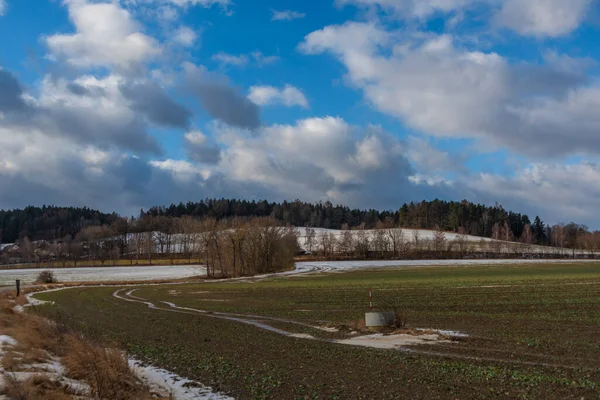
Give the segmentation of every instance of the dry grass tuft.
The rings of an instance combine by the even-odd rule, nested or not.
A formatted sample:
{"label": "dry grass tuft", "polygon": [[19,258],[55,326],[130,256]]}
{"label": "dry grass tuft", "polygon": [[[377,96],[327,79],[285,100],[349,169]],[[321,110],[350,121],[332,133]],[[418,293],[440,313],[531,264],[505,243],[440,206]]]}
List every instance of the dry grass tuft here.
{"label": "dry grass tuft", "polygon": [[24,381],[17,380],[15,374],[7,373],[4,376],[5,386],[3,390],[3,394],[12,400],[69,400],[73,397],[65,392],[64,388],[57,382],[44,375],[36,375]]}
{"label": "dry grass tuft", "polygon": [[66,340],[68,351],[62,359],[63,364],[66,368],[70,377],[87,382],[91,387],[92,395],[102,399],[123,400],[146,399],[152,398],[147,392],[129,367],[126,357],[117,349],[106,348],[93,344],[71,334]]}

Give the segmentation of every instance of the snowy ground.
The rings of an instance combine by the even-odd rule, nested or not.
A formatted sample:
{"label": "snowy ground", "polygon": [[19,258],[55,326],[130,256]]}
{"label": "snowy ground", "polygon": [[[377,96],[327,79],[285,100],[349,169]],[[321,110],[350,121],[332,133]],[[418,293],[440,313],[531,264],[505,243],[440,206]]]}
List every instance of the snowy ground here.
{"label": "snowy ground", "polygon": [[[47,355],[48,361],[29,364],[20,366],[17,371],[6,371],[0,364],[0,390],[3,390],[7,383],[7,379],[11,379],[17,382],[23,382],[33,377],[43,375],[54,381],[59,382],[61,386],[66,387],[68,391],[74,399],[86,400],[94,398],[90,394],[90,388],[86,383],[65,377],[65,370],[59,359],[42,350],[36,349]],[[24,356],[22,352],[15,350],[15,346],[17,346],[17,341],[10,336],[0,335],[0,358],[3,358],[9,352],[18,359]],[[9,397],[0,394],[0,400],[9,399]]]}
{"label": "snowy ground", "polygon": [[457,266],[496,265],[517,264],[521,265],[532,264],[548,264],[598,262],[597,260],[550,259],[552,260],[542,259],[523,260],[513,259],[500,259],[482,260],[477,259],[473,260],[385,260],[363,261],[332,261],[300,262],[296,263],[296,270],[292,273],[311,272],[338,272],[356,269],[389,268],[398,267],[416,267],[439,266]]}
{"label": "snowy ground", "polygon": [[209,387],[204,386],[198,383],[181,377],[166,370],[147,365],[133,358],[129,358],[129,365],[134,372],[153,392],[165,397],[169,397],[175,400],[233,400],[233,398],[221,393],[215,392]]}
{"label": "snowy ground", "polygon": [[[206,271],[204,266],[157,266],[135,267],[114,267],[51,269],[55,274],[59,282],[77,282],[100,281],[104,282],[119,281],[135,281],[158,280],[177,279],[186,278],[194,276],[205,275]],[[16,279],[20,279],[22,284],[29,284],[34,282],[41,271],[40,269],[19,269],[17,270],[0,270],[0,286],[14,285]]]}
{"label": "snowy ground", "polygon": [[[351,261],[333,261],[297,262],[295,270],[281,273],[256,276],[251,279],[258,279],[274,275],[295,275],[314,272],[339,272],[356,269],[389,268],[440,266],[462,266],[520,264],[518,265],[535,264],[597,262],[597,260],[574,260],[570,259],[546,260],[542,259],[526,260],[502,259],[484,260],[425,260]],[[118,267],[51,269],[60,282],[105,282],[142,281],[179,279],[205,275],[206,271],[204,266],[154,266],[150,267]],[[41,271],[40,269],[22,269],[18,270],[0,270],[0,286],[13,286],[16,279],[20,279],[23,285],[33,283]],[[237,278],[237,280],[246,280],[251,278]]]}
{"label": "snowy ground", "polygon": [[[463,235],[462,238],[467,244],[467,248],[472,251],[485,251],[507,253],[512,251],[532,253],[555,254],[571,254],[573,250],[533,245],[525,245],[521,243],[501,241],[489,238],[467,235]],[[315,233],[314,242],[311,250],[307,244],[306,228],[296,228],[299,234],[299,245],[306,251],[310,250],[315,251],[322,249],[322,243],[321,238],[325,235],[332,234],[338,241],[343,231],[323,228],[312,228]],[[408,229],[394,229],[397,231],[401,231],[404,242],[414,244],[416,236],[418,238],[419,248],[426,249],[433,240],[435,231],[430,230]],[[447,245],[457,240],[460,235],[453,233],[445,232],[445,238]],[[372,240],[377,230],[366,230],[368,237]],[[576,254],[590,254],[591,252],[583,250],[577,250]],[[355,235],[359,231],[351,231]]]}

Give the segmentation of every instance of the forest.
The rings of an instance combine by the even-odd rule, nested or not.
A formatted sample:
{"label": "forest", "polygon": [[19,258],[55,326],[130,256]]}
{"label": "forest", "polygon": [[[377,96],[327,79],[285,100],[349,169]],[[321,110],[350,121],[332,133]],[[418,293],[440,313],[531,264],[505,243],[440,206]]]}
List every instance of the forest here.
{"label": "forest", "polygon": [[537,216],[532,221],[528,215],[506,210],[500,205],[488,206],[472,203],[465,200],[459,202],[435,200],[404,204],[396,210],[381,211],[373,209],[367,210],[355,209],[326,202],[311,203],[299,201],[285,202],[252,201],[235,199],[207,199],[202,201],[174,204],[167,206],[158,206],[142,211],[134,218],[122,218],[117,213],[108,214],[87,208],[46,206],[42,207],[27,207],[22,210],[0,211],[0,243],[13,243],[26,238],[32,241],[43,240],[62,240],[66,237],[73,239],[84,229],[90,227],[111,227],[123,220],[137,220],[136,227],[152,225],[152,229],[170,229],[167,223],[147,223],[148,217],[166,217],[157,219],[190,217],[198,219],[212,218],[218,221],[235,218],[270,217],[286,226],[340,229],[361,227],[367,230],[383,225],[404,228],[437,230],[512,241],[525,241],[534,244],[573,247],[575,240],[591,234],[586,226],[573,223],[548,226]]}

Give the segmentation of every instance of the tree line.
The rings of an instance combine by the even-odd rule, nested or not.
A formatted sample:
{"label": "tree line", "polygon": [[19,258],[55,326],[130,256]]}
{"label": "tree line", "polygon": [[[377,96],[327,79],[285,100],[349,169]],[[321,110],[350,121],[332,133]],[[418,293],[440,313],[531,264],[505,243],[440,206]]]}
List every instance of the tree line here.
{"label": "tree line", "polygon": [[118,218],[111,225],[86,226],[74,237],[67,235],[59,240],[33,242],[26,237],[18,241],[16,253],[11,251],[1,253],[0,262],[10,263],[11,259],[18,263],[43,264],[51,261],[60,263],[63,267],[89,265],[93,261],[98,261],[103,265],[151,265],[156,262],[172,263],[176,260],[187,260],[189,264],[202,260],[210,277],[235,277],[277,272],[293,269],[295,256],[298,250],[297,231],[280,223],[271,217],[243,218],[233,218],[219,221],[213,218],[200,219],[191,217],[144,216],[137,219]]}
{"label": "tree line", "polygon": [[[141,210],[138,216],[130,218],[140,226],[147,225],[147,218],[152,217],[178,218],[187,217],[198,219],[212,218],[218,221],[240,218],[254,218],[269,217],[286,226],[340,229],[344,227],[372,229],[382,224],[403,228],[436,230],[448,232],[460,232],[470,235],[504,240],[563,247],[591,246],[599,234],[589,231],[586,226],[573,223],[548,226],[538,216],[531,220],[528,215],[505,210],[501,205],[486,206],[469,202],[465,200],[459,202],[438,200],[406,203],[395,211],[365,210],[355,209],[326,202],[311,203],[299,201],[285,202],[252,201],[233,199],[207,199],[199,202],[181,203]],[[125,219],[114,213],[108,214],[87,208],[45,206],[41,207],[28,207],[22,210],[0,211],[0,236],[2,243],[11,243],[27,238],[32,241],[43,240],[64,240],[67,236],[73,239],[84,229],[110,226]]]}
{"label": "tree line", "polygon": [[61,239],[68,235],[73,238],[83,229],[90,226],[110,225],[120,217],[116,213],[108,214],[88,208],[45,206],[37,207],[30,206],[23,209],[5,210],[0,210],[0,243],[13,243],[26,237],[33,241]]}
{"label": "tree line", "polygon": [[532,223],[528,215],[505,210],[501,205],[487,206],[472,203],[465,200],[459,202],[438,200],[406,203],[395,211],[387,210],[382,211],[373,209],[366,210],[354,209],[340,205],[334,205],[330,202],[309,203],[300,201],[284,202],[253,201],[232,199],[207,199],[203,201],[174,204],[164,207],[153,207],[146,211],[142,210],[139,215],[179,217],[185,216],[206,217],[221,219],[235,217],[270,216],[285,224],[300,227],[305,226],[340,230],[344,225],[352,228],[363,226],[367,229],[373,229],[380,223],[391,223],[401,228],[439,230],[453,232],[461,230],[470,235],[493,238],[495,226],[507,227],[506,232],[510,231],[513,237],[520,238],[527,225],[530,227],[534,242],[538,244],[550,244],[547,228],[543,221],[537,216]]}

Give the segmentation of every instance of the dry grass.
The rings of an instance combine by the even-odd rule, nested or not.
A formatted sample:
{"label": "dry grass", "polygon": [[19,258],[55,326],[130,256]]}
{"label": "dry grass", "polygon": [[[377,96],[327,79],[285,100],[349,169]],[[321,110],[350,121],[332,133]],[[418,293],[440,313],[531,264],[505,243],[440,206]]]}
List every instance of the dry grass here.
{"label": "dry grass", "polygon": [[[0,332],[17,340],[17,345],[5,352],[0,362],[4,370],[4,394],[11,399],[25,399],[30,400],[45,399],[54,400],[70,399],[68,388],[62,388],[60,384],[43,375],[34,376],[26,380],[16,378],[15,372],[20,371],[33,372],[29,366],[33,364],[47,362],[53,359],[52,354],[58,356],[66,370],[66,376],[89,384],[93,399],[122,400],[136,400],[155,399],[130,368],[126,357],[119,349],[107,348],[72,333],[68,326],[68,316],[51,321],[34,314],[16,312],[12,309],[17,301],[13,295],[5,295],[0,300]],[[17,302],[23,303],[23,299]]]}
{"label": "dry grass", "polygon": [[138,378],[133,374],[123,353],[117,349],[106,348],[93,344],[71,334],[66,341],[68,350],[61,360],[71,378],[87,382],[91,388],[93,396],[103,399],[124,400],[147,399],[152,398],[142,385]]}
{"label": "dry grass", "polygon": [[2,393],[12,400],[69,400],[73,398],[58,382],[52,380],[48,377],[44,375],[35,375],[23,381],[17,379],[15,374],[5,373],[4,376],[5,386]]}

